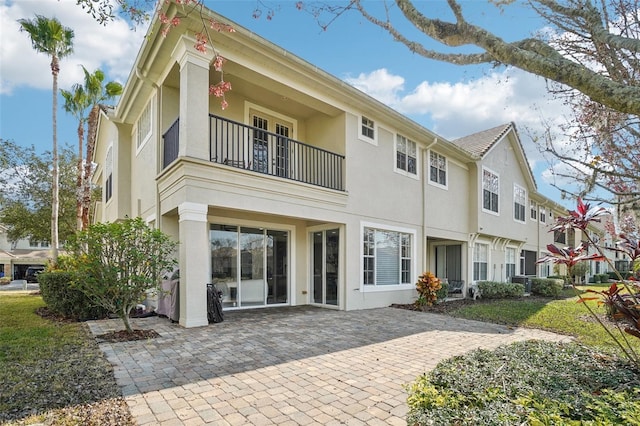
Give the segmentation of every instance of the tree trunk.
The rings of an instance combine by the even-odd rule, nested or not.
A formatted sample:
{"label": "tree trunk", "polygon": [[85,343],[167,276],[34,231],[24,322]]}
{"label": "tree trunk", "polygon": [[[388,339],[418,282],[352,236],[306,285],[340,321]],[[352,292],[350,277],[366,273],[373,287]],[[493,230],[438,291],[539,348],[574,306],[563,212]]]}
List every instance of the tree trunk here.
{"label": "tree trunk", "polygon": [[58,223],[59,201],[59,182],[58,159],[57,134],[57,107],[58,85],[57,79],[59,71],[59,63],[58,58],[54,55],[51,62],[51,68],[53,79],[53,99],[52,112],[53,138],[52,155],[53,159],[52,172],[52,202],[51,225],[51,251],[52,263],[54,267],[57,265],[59,245],[58,238]]}
{"label": "tree trunk", "polygon": [[123,306],[121,311],[120,316],[123,321],[127,333],[133,333],[133,331],[130,324],[129,317],[129,309],[127,306]]}
{"label": "tree trunk", "polygon": [[87,147],[85,167],[84,167],[82,207],[82,220],[83,228],[88,227],[89,221],[89,212],[91,205],[91,181],[93,169],[92,165],[92,161],[94,153],[96,140],[97,128],[100,106],[96,104],[93,105],[89,114],[88,121]]}
{"label": "tree trunk", "polygon": [[77,167],[76,190],[76,214],[77,230],[81,231],[81,230],[85,229],[82,218],[83,210],[83,201],[82,197],[83,187],[83,152],[84,130],[84,123],[80,119],[77,131],[78,137],[78,158]]}

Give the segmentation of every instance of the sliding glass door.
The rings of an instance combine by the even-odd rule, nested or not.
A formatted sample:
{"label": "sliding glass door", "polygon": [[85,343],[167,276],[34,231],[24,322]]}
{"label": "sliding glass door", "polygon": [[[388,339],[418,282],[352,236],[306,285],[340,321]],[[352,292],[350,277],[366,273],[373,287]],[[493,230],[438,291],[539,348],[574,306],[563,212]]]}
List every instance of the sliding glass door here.
{"label": "sliding glass door", "polygon": [[284,231],[269,230],[262,228],[212,224],[210,228],[212,281],[222,293],[222,307],[233,308],[264,306],[271,304],[288,304],[288,233]]}

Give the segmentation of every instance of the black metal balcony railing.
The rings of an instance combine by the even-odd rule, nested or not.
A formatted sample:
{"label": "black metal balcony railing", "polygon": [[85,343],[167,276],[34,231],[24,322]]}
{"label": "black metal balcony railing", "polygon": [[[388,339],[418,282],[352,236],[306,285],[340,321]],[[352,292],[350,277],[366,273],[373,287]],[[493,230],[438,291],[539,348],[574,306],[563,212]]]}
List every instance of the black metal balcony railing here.
{"label": "black metal balcony railing", "polygon": [[[344,156],[297,141],[284,136],[210,114],[210,160],[216,163],[306,183],[322,187],[344,191]],[[164,168],[177,157],[178,149],[178,128],[177,120],[164,135]]]}
{"label": "black metal balcony railing", "polygon": [[167,167],[170,163],[178,157],[179,143],[179,117],[169,128],[163,135],[163,169]]}

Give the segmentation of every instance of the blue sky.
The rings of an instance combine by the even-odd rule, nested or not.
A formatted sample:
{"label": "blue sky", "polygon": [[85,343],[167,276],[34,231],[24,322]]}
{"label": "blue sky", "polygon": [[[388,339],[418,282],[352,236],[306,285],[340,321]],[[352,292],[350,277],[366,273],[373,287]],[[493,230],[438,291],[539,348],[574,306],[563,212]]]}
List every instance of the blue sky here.
{"label": "blue sky", "polygon": [[[323,31],[310,13],[296,10],[295,1],[262,1],[275,12],[271,20],[266,19],[267,9],[262,5],[263,15],[255,20],[253,13],[259,3],[255,0],[205,0],[207,6],[242,26],[366,92],[424,126],[447,138],[452,139],[513,121],[516,125],[535,175],[539,191],[560,203],[559,191],[549,185],[549,164],[538,151],[528,134],[542,131],[541,118],[553,122],[565,113],[563,104],[548,97],[543,79],[516,70],[486,66],[463,67],[430,60],[411,53],[382,30],[368,23],[356,12],[344,14]],[[23,146],[34,145],[40,152],[51,148],[51,77],[48,57],[33,51],[27,34],[19,31],[18,18],[33,18],[36,13],[56,18],[75,31],[74,54],[62,61],[58,87],[69,90],[74,83],[82,82],[81,64],[89,70],[102,69],[109,79],[125,83],[147,27],[133,31],[121,18],[105,27],[98,24],[71,0],[0,0],[0,138],[14,141]],[[515,4],[501,11],[487,1],[462,1],[463,11],[472,23],[483,26],[508,41],[522,39],[541,29],[543,25],[531,10]],[[75,147],[77,122],[61,109],[63,101],[59,97],[58,126],[58,143]],[[419,0],[415,4],[422,10],[450,19],[451,15],[444,0],[427,1]],[[399,25],[404,33],[424,43],[427,48],[442,48],[438,44],[423,37],[412,27]],[[381,9],[383,1],[369,1],[374,8]],[[391,9],[394,20],[399,11]]]}

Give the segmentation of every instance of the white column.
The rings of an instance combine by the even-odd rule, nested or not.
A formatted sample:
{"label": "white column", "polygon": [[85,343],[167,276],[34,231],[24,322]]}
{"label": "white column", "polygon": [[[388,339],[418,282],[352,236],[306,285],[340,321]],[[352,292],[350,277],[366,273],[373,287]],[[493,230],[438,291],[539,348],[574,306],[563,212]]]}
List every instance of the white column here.
{"label": "white column", "polygon": [[206,160],[210,160],[209,137],[209,68],[213,55],[210,48],[207,53],[198,52],[194,47],[196,40],[183,36],[177,44],[172,54],[173,58],[180,64],[180,99],[179,103],[180,109],[179,136],[179,156],[187,156]]}
{"label": "white column", "polygon": [[195,327],[208,325],[206,284],[209,280],[210,272],[209,246],[207,212],[209,207],[203,204],[188,202],[178,205],[180,242],[179,246],[180,260],[180,287],[179,292],[180,314],[179,323],[184,327]]}

